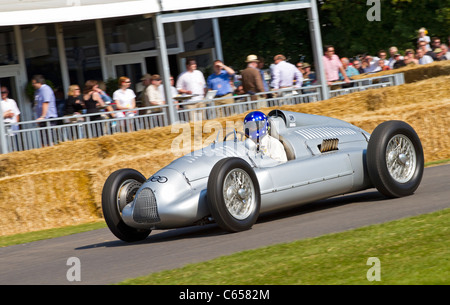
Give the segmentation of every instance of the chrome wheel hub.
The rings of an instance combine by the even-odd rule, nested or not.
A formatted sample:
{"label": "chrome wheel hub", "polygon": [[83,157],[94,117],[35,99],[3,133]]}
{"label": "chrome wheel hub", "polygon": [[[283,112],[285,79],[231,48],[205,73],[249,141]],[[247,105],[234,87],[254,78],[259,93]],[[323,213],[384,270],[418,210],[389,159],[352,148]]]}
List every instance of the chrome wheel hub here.
{"label": "chrome wheel hub", "polygon": [[387,168],[389,173],[394,180],[400,183],[405,183],[409,181],[414,174],[416,166],[417,160],[415,151],[414,146],[410,139],[404,135],[396,135],[389,140],[386,151],[386,158]]}
{"label": "chrome wheel hub", "polygon": [[142,184],[142,183],[139,182],[133,179],[129,179],[129,180],[124,181],[119,188],[119,190],[117,194],[117,207],[120,214],[125,206],[133,201],[136,193]]}
{"label": "chrome wheel hub", "polygon": [[252,212],[256,205],[254,186],[250,176],[242,169],[232,169],[225,178],[224,183],[223,194],[226,208],[232,217],[239,220],[245,220]]}

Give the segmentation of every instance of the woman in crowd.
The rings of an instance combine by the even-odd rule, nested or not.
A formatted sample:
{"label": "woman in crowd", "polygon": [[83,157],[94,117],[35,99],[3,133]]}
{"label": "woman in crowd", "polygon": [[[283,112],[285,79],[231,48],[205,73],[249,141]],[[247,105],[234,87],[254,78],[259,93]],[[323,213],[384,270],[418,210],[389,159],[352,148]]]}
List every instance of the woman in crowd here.
{"label": "woman in crowd", "polygon": [[3,118],[5,123],[11,124],[13,130],[18,130],[18,126],[15,124],[19,122],[20,114],[21,113],[17,106],[17,104],[15,100],[11,99],[8,97],[9,93],[9,91],[7,87],[3,86],[1,88],[1,98],[0,100],[3,114]]}
{"label": "woman in crowd", "polygon": [[[82,99],[80,88],[78,85],[70,85],[68,91],[68,97],[65,103],[64,114],[64,116],[66,116],[81,115],[82,111],[85,107],[84,103]],[[74,120],[69,120],[71,121],[66,123],[70,123]],[[74,121],[77,122],[76,118]]]}
{"label": "woman in crowd", "polygon": [[[100,95],[97,91],[98,89],[98,82],[94,80],[89,80],[87,81],[86,81],[83,93],[83,101],[85,105],[87,114],[99,112],[101,108],[105,107],[105,104]],[[90,116],[90,121],[102,119],[100,115],[96,116]]]}
{"label": "woman in crowd", "polygon": [[[136,96],[133,90],[129,88],[131,84],[129,77],[121,76],[118,81],[119,85],[119,89],[113,93],[113,100],[116,106],[117,110],[127,110],[136,108],[136,102],[135,100]],[[116,117],[134,116],[135,111],[126,111],[122,113],[118,112]]]}

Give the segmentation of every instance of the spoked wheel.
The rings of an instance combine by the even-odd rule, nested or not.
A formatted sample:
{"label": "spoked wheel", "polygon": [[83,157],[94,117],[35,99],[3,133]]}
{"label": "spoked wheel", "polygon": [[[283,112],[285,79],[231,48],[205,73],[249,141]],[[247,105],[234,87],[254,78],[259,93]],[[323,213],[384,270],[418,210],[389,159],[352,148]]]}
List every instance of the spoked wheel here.
{"label": "spoked wheel", "polygon": [[414,146],[409,138],[403,135],[394,135],[389,141],[387,145],[386,154],[386,158],[387,168],[389,173],[394,180],[400,183],[405,183],[411,180],[416,168],[417,164],[417,158]]}
{"label": "spoked wheel", "polygon": [[367,150],[367,165],[370,178],[375,187],[384,195],[390,197],[401,197],[413,194],[420,184],[423,175],[424,163],[423,149],[419,137],[412,127],[406,123],[401,121],[388,121],[379,125],[371,135]]}
{"label": "spoked wheel", "polygon": [[122,218],[122,211],[125,206],[133,201],[136,193],[140,187],[146,180],[144,176],[136,170],[130,169],[120,169],[109,176],[104,185],[102,196],[102,207],[105,220],[109,228],[114,235],[120,239],[127,242],[139,241],[145,239],[150,234],[151,230],[145,230],[133,228],[125,224]]}
{"label": "spoked wheel", "polygon": [[213,168],[208,179],[207,193],[208,203],[212,216],[221,228],[229,232],[236,232],[250,229],[256,221],[259,215],[261,199],[259,184],[256,175],[250,165],[240,158],[233,157],[220,160]]}

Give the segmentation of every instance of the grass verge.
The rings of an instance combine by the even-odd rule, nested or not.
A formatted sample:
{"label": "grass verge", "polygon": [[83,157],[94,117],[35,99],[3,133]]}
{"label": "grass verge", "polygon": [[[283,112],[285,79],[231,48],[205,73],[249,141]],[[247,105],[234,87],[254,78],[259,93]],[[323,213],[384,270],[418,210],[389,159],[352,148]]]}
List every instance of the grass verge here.
{"label": "grass verge", "polygon": [[[334,234],[242,252],[201,263],[193,264],[177,269],[155,273],[142,277],[127,280],[119,284],[142,285],[177,285],[181,284],[194,285],[248,285],[290,285],[307,284],[336,285],[357,284],[424,285],[431,284],[438,285],[450,283],[450,209],[432,213]],[[381,281],[367,281],[367,274],[373,265],[367,263],[370,256],[380,259],[380,271]]]}
{"label": "grass verge", "polygon": [[87,223],[79,225],[69,226],[64,227],[37,231],[4,236],[0,236],[0,247],[4,247],[19,244],[27,243],[40,240],[54,238],[88,231],[107,227],[106,224],[103,220],[91,223]]}
{"label": "grass verge", "polygon": [[425,163],[425,167],[435,166],[448,164],[450,163],[450,159],[442,159],[444,160],[440,160],[428,162]]}

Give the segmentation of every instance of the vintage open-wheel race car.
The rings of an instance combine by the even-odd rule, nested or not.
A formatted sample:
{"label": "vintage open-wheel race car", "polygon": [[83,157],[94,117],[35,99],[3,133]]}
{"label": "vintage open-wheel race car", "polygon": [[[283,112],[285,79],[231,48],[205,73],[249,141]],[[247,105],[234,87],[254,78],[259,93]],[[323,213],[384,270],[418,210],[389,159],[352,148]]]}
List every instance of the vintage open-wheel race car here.
{"label": "vintage open-wheel race car", "polygon": [[226,136],[223,142],[216,141],[207,147],[180,157],[148,178],[135,170],[127,168],[118,170],[110,175],[104,185],[102,196],[102,205],[104,217],[111,232],[121,240],[129,242],[145,239],[152,230],[176,228],[215,222],[223,229],[229,232],[243,231],[251,228],[261,213],[282,209],[334,196],[363,190],[374,187],[387,197],[401,197],[413,194],[421,182],[424,166],[423,150],[419,137],[410,125],[401,121],[388,121],[378,125],[371,134],[349,123],[337,119],[321,116],[278,110],[272,110],[268,116],[271,136],[277,138],[283,144],[288,161],[280,162],[272,159],[261,152],[253,141],[240,136],[236,131]]}

